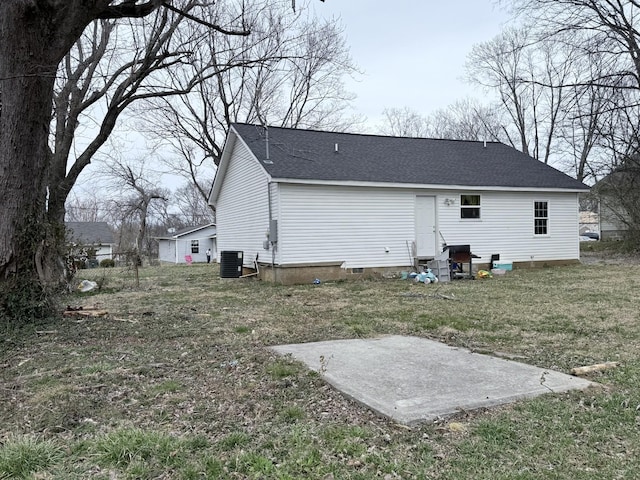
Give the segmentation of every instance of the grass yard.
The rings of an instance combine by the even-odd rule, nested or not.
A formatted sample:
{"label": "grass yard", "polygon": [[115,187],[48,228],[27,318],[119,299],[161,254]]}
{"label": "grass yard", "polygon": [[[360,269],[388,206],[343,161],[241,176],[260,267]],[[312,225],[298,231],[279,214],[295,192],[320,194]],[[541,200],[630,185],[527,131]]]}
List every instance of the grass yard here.
{"label": "grass yard", "polygon": [[[82,271],[78,278],[99,281],[101,291],[68,296],[67,305],[97,306],[110,312],[99,318],[68,317],[51,323],[18,328],[0,326],[0,478],[53,479],[374,479],[640,479],[640,266],[621,263],[515,271],[493,279],[426,285],[399,280],[362,281],[281,287],[247,279],[219,279],[217,266],[201,265],[142,268],[139,289],[130,270],[114,269]],[[385,333],[422,336],[568,373],[572,367],[611,361],[621,362],[618,368],[590,375],[603,389],[556,395],[552,394],[500,408],[470,413],[411,429],[383,420],[327,386],[321,376],[286,358],[279,358],[265,347],[276,344],[375,336]]]}

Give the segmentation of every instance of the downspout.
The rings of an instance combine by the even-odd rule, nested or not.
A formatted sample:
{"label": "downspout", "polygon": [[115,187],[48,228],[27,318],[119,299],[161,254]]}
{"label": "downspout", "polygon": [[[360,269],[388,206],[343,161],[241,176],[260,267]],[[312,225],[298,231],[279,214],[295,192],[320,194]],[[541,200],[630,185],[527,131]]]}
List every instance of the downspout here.
{"label": "downspout", "polygon": [[178,264],[178,239],[176,236],[175,241],[175,263]]}

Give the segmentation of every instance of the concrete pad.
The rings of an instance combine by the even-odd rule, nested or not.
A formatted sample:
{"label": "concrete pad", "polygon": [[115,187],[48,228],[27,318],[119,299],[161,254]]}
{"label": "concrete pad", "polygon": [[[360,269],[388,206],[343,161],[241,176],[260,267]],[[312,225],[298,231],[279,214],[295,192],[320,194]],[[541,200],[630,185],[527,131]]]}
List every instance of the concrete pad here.
{"label": "concrete pad", "polygon": [[597,385],[586,380],[554,371],[469,351],[422,338],[402,336],[386,336],[381,338],[329,341],[270,347],[281,355],[290,354],[313,370],[319,371],[328,382],[345,394],[375,411],[400,423],[408,425],[436,420],[458,412],[499,405],[547,393],[581,389]]}

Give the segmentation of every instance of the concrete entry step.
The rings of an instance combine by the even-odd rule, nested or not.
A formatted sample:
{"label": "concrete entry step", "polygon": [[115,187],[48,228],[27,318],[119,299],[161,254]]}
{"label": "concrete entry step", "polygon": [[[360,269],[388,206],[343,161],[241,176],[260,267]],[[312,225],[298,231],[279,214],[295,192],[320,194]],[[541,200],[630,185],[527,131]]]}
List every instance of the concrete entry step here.
{"label": "concrete entry step", "polygon": [[405,425],[432,421],[464,411],[504,404],[552,392],[557,393],[575,389],[584,389],[598,384],[583,379],[551,370],[477,353],[422,338],[406,336],[385,336],[380,338],[328,341],[270,347],[281,355],[290,354],[313,370],[320,372],[326,380],[341,392],[377,412]]}

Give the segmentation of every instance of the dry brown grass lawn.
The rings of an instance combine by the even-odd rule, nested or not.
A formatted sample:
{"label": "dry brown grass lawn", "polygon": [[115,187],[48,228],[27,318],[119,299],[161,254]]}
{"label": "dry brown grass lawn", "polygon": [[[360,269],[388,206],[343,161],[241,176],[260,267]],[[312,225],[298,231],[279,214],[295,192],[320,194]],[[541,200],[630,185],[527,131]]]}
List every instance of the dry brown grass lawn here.
{"label": "dry brown grass lawn", "polygon": [[[202,265],[143,268],[140,288],[135,288],[131,271],[95,269],[82,274],[103,284],[100,293],[70,296],[66,303],[107,309],[108,316],[96,318],[69,317],[50,324],[8,331],[1,342],[0,429],[0,479],[10,466],[13,452],[27,440],[55,443],[62,453],[32,470],[45,478],[484,478],[614,478],[637,478],[640,441],[637,381],[640,377],[640,280],[634,267],[624,263],[515,271],[493,279],[426,285],[398,280],[362,281],[283,287],[248,279],[219,279],[216,266]],[[402,334],[428,337],[480,351],[515,357],[524,362],[568,372],[571,367],[609,361],[621,361],[621,367],[592,377],[609,387],[601,392],[549,396],[493,411],[464,416],[442,423],[410,430],[381,419],[327,386],[320,377],[287,358],[278,358],[266,347],[277,344],[385,335]],[[556,445],[551,459],[543,446]]]}

